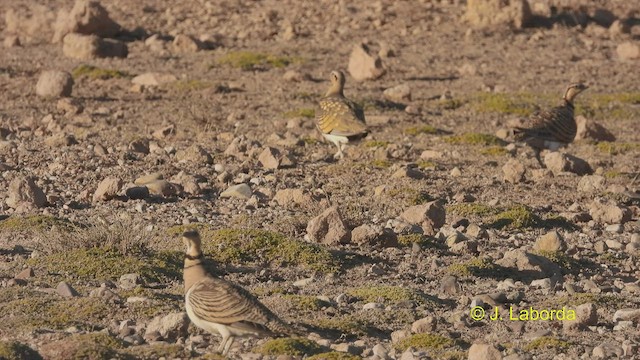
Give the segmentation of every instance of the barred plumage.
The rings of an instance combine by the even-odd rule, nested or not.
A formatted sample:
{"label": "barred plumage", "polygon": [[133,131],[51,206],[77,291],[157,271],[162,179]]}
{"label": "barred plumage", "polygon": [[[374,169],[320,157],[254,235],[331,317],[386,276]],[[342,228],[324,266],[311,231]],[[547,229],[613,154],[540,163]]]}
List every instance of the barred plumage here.
{"label": "barred plumage", "polygon": [[577,131],[577,126],[574,115],[574,108],[573,99],[580,93],[588,88],[585,84],[571,84],[567,89],[563,97],[563,104],[550,110],[537,113],[530,117],[524,126],[515,127],[514,134],[517,141],[522,141],[535,149],[538,160],[540,150],[545,149],[557,150],[559,148],[573,142]]}
{"label": "barred plumage", "polygon": [[342,159],[344,147],[349,141],[353,141],[365,137],[368,132],[362,108],[352,101],[346,98],[343,93],[345,78],[343,73],[339,71],[333,71],[331,74],[331,85],[324,98],[319,101],[319,110],[316,117],[316,123],[319,130],[326,139],[334,143],[337,147],[338,151],[333,157]]}
{"label": "barred plumage", "polygon": [[185,305],[188,316],[195,325],[207,331],[220,334],[222,338],[218,351],[225,355],[230,349],[235,337],[252,336],[276,336],[295,333],[297,332],[281,320],[251,294],[242,288],[227,281],[216,277],[206,271],[202,263],[203,259],[200,236],[195,230],[183,233],[183,240],[187,248],[185,258],[184,271],[185,293]]}

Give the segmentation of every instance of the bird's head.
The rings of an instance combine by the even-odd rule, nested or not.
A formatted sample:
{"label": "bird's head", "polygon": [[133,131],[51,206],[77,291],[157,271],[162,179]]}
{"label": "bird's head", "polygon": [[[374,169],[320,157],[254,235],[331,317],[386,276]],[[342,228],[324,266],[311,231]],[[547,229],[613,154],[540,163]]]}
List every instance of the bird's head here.
{"label": "bird's head", "polygon": [[330,77],[331,85],[326,95],[328,96],[331,95],[335,95],[337,94],[342,95],[345,82],[345,78],[344,74],[340,71],[339,70],[335,70],[331,72]]}
{"label": "bird's head", "polygon": [[197,258],[202,255],[201,244],[201,239],[199,234],[197,230],[190,230],[182,233],[182,239],[184,244],[186,248],[185,253],[187,257],[193,258]]}
{"label": "bird's head", "polygon": [[573,83],[568,87],[563,98],[567,101],[572,102],[575,97],[582,92],[588,88],[588,86],[584,84],[580,83]]}

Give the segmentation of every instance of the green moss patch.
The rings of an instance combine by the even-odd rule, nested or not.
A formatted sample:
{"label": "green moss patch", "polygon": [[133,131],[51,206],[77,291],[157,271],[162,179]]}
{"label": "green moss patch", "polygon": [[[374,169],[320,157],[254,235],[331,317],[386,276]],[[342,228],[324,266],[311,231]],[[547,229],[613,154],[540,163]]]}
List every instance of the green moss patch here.
{"label": "green moss patch", "polygon": [[305,359],[309,360],[358,360],[363,359],[359,356],[353,355],[346,353],[334,351],[330,352],[329,352],[317,354],[307,358]]}
{"label": "green moss patch", "polygon": [[7,360],[38,360],[42,359],[39,353],[32,349],[28,346],[14,341],[0,341],[0,359]]}
{"label": "green moss patch", "polygon": [[398,351],[403,352],[410,347],[417,349],[426,350],[443,349],[455,346],[455,343],[453,340],[437,334],[425,333],[419,333],[421,334],[416,334],[401,340],[394,346]]}
{"label": "green moss patch", "polygon": [[369,321],[358,316],[350,314],[346,314],[348,315],[334,316],[312,320],[310,324],[322,329],[330,331],[336,331],[348,335],[364,336],[368,334],[372,325]]}
{"label": "green moss patch", "polygon": [[472,145],[493,146],[504,145],[504,141],[493,135],[488,134],[476,133],[465,133],[465,134],[449,136],[444,138],[444,141],[450,144],[459,145]]}
{"label": "green moss patch", "polygon": [[481,277],[494,276],[498,270],[498,268],[491,259],[487,258],[477,258],[464,262],[450,265],[447,269],[447,273],[457,276],[464,277],[474,276]]}
{"label": "green moss patch", "polygon": [[268,341],[254,350],[257,353],[265,355],[283,355],[300,356],[316,354],[321,352],[322,348],[316,343],[314,341],[303,338],[282,338],[278,339],[273,339]]}
{"label": "green moss patch", "polygon": [[[186,359],[195,357],[195,354],[191,351],[187,350],[184,346],[175,344],[155,344],[153,345],[145,345],[129,347],[121,352],[125,354],[129,357],[142,360],[154,360],[162,358],[171,359],[180,359],[178,358]],[[218,354],[206,354],[208,355],[207,359],[217,359],[222,360],[227,359],[223,356]],[[203,359],[203,357],[198,357],[198,359]]]}
{"label": "green moss patch", "polygon": [[386,148],[390,143],[387,141],[373,140],[369,140],[371,141],[366,141],[364,144],[365,147],[370,148],[377,148],[381,147]]}
{"label": "green moss patch", "polygon": [[559,350],[565,350],[569,348],[570,344],[569,342],[547,336],[543,336],[533,340],[522,348],[527,351],[532,351],[542,349],[550,349],[558,351]]}
{"label": "green moss patch", "polygon": [[428,125],[422,125],[424,126],[420,126],[410,127],[405,129],[404,132],[406,135],[415,136],[421,134],[428,134],[433,135],[438,133],[438,129],[432,126]]}
{"label": "green moss patch", "polygon": [[490,147],[484,148],[480,150],[480,153],[484,155],[491,156],[503,156],[508,154],[509,153],[504,147],[500,146],[492,146]]}
{"label": "green moss patch", "polygon": [[483,112],[504,114],[522,116],[529,116],[535,113],[537,100],[533,94],[521,93],[483,93],[475,95],[472,100],[474,109],[479,112]]}
{"label": "green moss patch", "polygon": [[446,211],[463,217],[474,216],[482,217],[494,215],[500,212],[500,210],[494,207],[491,207],[485,204],[479,203],[463,203],[450,205],[446,206]]}
{"label": "green moss patch", "polygon": [[296,309],[301,310],[317,311],[325,307],[331,305],[326,302],[317,298],[316,296],[302,295],[285,295],[284,298],[293,304]]}
{"label": "green moss patch", "polygon": [[279,56],[265,53],[246,51],[232,51],[220,57],[217,61],[218,64],[224,65],[228,65],[234,68],[238,68],[244,70],[252,70],[261,67],[271,67],[280,68],[285,67],[293,63],[301,63],[302,59],[301,58],[286,56]]}
{"label": "green moss patch", "polygon": [[286,118],[294,118],[298,117],[309,118],[314,118],[315,116],[315,109],[311,108],[298,108],[300,109],[291,110],[284,113],[283,116]]}
{"label": "green moss patch", "polygon": [[518,204],[506,209],[495,216],[493,222],[489,227],[500,228],[521,229],[534,227],[541,225],[541,219],[528,207],[524,205]]}
{"label": "green moss patch", "polygon": [[128,273],[137,273],[148,281],[159,281],[165,279],[180,279],[182,275],[183,254],[179,252],[148,252],[148,254],[124,255],[118,250],[110,248],[91,248],[73,250],[62,253],[57,253],[28,260],[28,264],[44,268],[50,273],[61,274],[68,278],[87,280],[116,280],[121,276]]}
{"label": "green moss patch", "polygon": [[195,79],[190,80],[180,80],[169,83],[168,86],[173,89],[184,92],[189,91],[194,91],[201,90],[209,88],[216,86],[213,82]]}
{"label": "green moss patch", "polygon": [[52,354],[51,358],[67,359],[72,360],[88,359],[93,360],[104,359],[119,358],[119,351],[125,347],[123,342],[104,333],[90,333],[86,334],[74,335],[61,340],[46,344],[42,349],[43,354]]}
{"label": "green moss patch", "polygon": [[55,228],[63,230],[71,231],[74,225],[67,220],[45,215],[29,215],[25,216],[12,216],[0,221],[0,230],[5,231],[18,232],[36,232],[49,231]]}
{"label": "green moss patch", "polygon": [[117,70],[108,69],[104,69],[89,65],[82,64],[72,70],[72,74],[73,78],[77,79],[82,77],[86,77],[92,79],[98,79],[105,80],[115,78],[129,78],[132,76],[125,72]]}
{"label": "green moss patch", "polygon": [[596,146],[599,151],[606,154],[613,155],[624,154],[629,152],[634,151],[640,150],[640,143],[608,142],[599,142]]}
{"label": "green moss patch", "polygon": [[376,168],[386,169],[387,168],[391,167],[392,163],[390,161],[381,159],[375,159],[370,162],[370,165]]}

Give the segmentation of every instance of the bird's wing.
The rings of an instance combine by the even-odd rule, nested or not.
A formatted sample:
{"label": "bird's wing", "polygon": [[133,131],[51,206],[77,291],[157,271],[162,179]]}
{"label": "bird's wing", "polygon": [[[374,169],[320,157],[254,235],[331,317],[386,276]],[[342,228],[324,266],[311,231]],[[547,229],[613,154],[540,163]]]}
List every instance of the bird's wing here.
{"label": "bird's wing", "polygon": [[212,277],[208,277],[194,285],[188,296],[189,304],[197,316],[201,319],[209,322],[213,322],[268,335],[273,334],[273,330],[278,331],[278,329],[271,329],[270,323],[282,321],[247,291],[224,280]]}
{"label": "bird's wing", "polygon": [[526,127],[516,127],[518,138],[522,139],[531,137],[543,140],[555,141],[567,143],[572,142],[575,137],[577,130],[576,122],[573,116],[573,110],[567,106],[559,106],[547,111],[539,112],[531,116]]}
{"label": "bird's wing", "polygon": [[347,136],[353,136],[362,134],[367,132],[367,129],[364,118],[364,114],[361,108],[354,103],[342,97],[328,97],[323,99],[319,102],[320,110],[316,119],[318,127],[322,133],[334,135]]}

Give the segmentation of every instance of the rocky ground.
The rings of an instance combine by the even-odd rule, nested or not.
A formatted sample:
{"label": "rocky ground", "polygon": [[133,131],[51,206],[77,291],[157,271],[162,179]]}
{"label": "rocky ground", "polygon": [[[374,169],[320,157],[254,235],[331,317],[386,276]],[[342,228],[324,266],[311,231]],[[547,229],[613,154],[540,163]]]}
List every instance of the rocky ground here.
{"label": "rocky ground", "polygon": [[[102,6],[81,1],[0,2],[4,47],[0,63],[0,359],[102,359],[213,358],[220,338],[193,327],[185,317],[182,294],[182,230],[198,228],[214,272],[247,288],[276,313],[309,334],[308,338],[238,340],[230,358],[402,359],[544,359],[639,358],[640,336],[640,226],[639,219],[640,90],[637,77],[640,60],[640,21],[633,2],[572,0],[513,1],[508,8],[496,8],[493,1],[187,1],[104,1]],[[576,99],[579,129],[576,141],[561,152],[543,153],[544,168],[534,159],[532,150],[509,142],[508,124],[559,102],[569,82],[585,81],[590,88]],[[347,158],[335,162],[333,145],[325,143],[314,128],[315,103],[328,88],[328,74],[336,68],[347,73],[346,95],[364,106],[371,135],[347,149]],[[510,320],[508,310],[575,310],[575,320]],[[489,320],[497,308],[503,319]]]}

